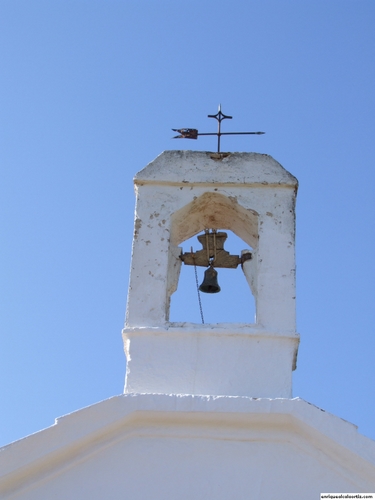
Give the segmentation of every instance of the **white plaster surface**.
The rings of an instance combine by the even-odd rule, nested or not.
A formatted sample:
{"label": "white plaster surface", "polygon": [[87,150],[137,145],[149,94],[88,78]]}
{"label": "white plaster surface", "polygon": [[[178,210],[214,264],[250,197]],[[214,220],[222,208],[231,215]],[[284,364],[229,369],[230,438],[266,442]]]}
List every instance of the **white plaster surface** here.
{"label": "white plaster surface", "polygon": [[189,323],[177,324],[171,323],[167,328],[144,328],[124,329],[123,334],[124,344],[127,348],[128,370],[131,375],[126,379],[125,393],[133,392],[246,396],[268,398],[282,397],[287,398],[292,397],[292,372],[299,341],[299,334],[286,334],[275,332],[269,332],[262,329],[241,324],[198,325]]}
{"label": "white plaster surface", "polygon": [[[295,306],[295,207],[297,180],[270,156],[253,153],[233,153],[221,160],[212,159],[210,153],[187,151],[165,151],[135,176],[136,203],[133,247],[126,320],[123,336],[127,362],[126,392],[153,392],[226,395],[243,395],[257,397],[292,397],[292,371],[295,367],[299,341],[296,331]],[[249,295],[253,293],[256,306],[256,325],[211,325],[169,324],[169,310],[170,296],[177,288],[181,262],[179,258],[179,244],[205,229],[230,229],[253,249],[253,259],[244,263],[243,270],[249,284]]]}
{"label": "white plaster surface", "polygon": [[357,432],[356,427],[299,399],[255,399],[239,397],[179,396],[175,395],[135,394],[118,396],[58,419],[54,426],[0,449],[0,496],[4,499],[38,500],[95,499],[190,499],[293,499],[316,500],[321,492],[375,492],[375,443]]}
{"label": "white plaster surface", "polygon": [[295,260],[294,253],[295,203],[297,180],[270,156],[253,153],[234,153],[220,161],[211,159],[209,153],[186,151],[166,151],[135,176],[136,201],[135,224],[126,324],[130,327],[149,326],[162,326],[168,321],[169,289],[167,285],[169,272],[176,259],[176,254],[169,249],[205,229],[230,229],[257,251],[258,298],[257,322],[267,328],[276,328],[280,330],[295,331]]}
{"label": "white plaster surface", "polygon": [[[227,184],[274,184],[296,186],[297,180],[269,155],[249,152],[236,152],[221,160],[212,159],[212,153],[208,152],[184,150],[173,150],[163,152],[135,176],[135,181],[138,185],[143,182],[160,184],[161,183],[176,183],[176,184],[197,182],[202,183],[223,183],[223,178]],[[199,177],[196,176],[199,171]]]}

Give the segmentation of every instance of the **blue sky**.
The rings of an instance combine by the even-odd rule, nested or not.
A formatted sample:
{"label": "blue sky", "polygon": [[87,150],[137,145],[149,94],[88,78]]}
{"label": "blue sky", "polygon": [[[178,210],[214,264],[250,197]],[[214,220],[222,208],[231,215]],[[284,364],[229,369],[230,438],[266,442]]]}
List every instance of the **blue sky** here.
{"label": "blue sky", "polygon": [[[294,394],[359,426],[359,431],[375,440],[374,182],[375,89],[375,3],[371,0],[280,1],[153,1],[75,0],[37,1],[3,0],[0,5],[0,192],[0,297],[0,444],[5,444],[53,424],[54,418],[123,392],[125,361],[121,338],[129,274],[134,208],[133,175],[166,149],[215,150],[215,138],[202,137],[197,141],[173,141],[171,127],[194,127],[202,131],[214,131],[217,125],[206,116],[217,112],[218,103],[234,120],[223,122],[224,130],[265,130],[264,136],[223,137],[222,150],[268,153],[300,180],[297,206],[297,319],[301,340],[297,370],[294,374]],[[204,299],[206,320],[249,321],[252,305],[241,306],[241,275],[218,273],[222,293]],[[172,308],[172,318],[199,321],[194,276],[185,270]],[[244,245],[232,238],[228,248],[238,253]]]}

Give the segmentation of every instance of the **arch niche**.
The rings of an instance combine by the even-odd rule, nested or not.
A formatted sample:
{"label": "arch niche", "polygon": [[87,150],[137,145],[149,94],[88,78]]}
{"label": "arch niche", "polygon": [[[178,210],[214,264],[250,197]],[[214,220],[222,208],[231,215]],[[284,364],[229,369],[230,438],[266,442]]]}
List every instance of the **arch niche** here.
{"label": "arch niche", "polygon": [[172,214],[171,219],[170,246],[167,298],[168,310],[166,311],[168,320],[171,295],[177,290],[181,264],[179,257],[181,250],[179,246],[181,243],[207,229],[214,230],[222,229],[231,231],[251,247],[256,253],[259,238],[258,221],[259,216],[256,211],[242,206],[238,202],[237,198],[232,196],[228,196],[215,192],[206,192],[181,208]]}

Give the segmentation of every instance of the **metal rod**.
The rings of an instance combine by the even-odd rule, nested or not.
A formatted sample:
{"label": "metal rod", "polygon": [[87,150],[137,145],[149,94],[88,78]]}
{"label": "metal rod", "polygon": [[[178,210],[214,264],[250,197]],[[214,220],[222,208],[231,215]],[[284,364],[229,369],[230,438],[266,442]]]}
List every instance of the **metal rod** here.
{"label": "metal rod", "polygon": [[221,118],[221,103],[219,106],[219,114],[218,112],[219,118],[217,119],[218,121],[218,154],[220,151],[220,147],[221,129],[221,122],[223,118],[222,116]]}
{"label": "metal rod", "polygon": [[216,230],[212,230],[212,232],[214,236],[214,257],[212,263],[214,263],[216,259]]}
{"label": "metal rod", "polygon": [[[220,135],[250,135],[257,134],[255,135],[265,134],[265,132],[222,132],[224,133],[220,133]],[[215,135],[219,135],[216,133],[200,133],[196,134],[199,136],[203,136],[204,135],[206,136],[211,135],[209,136]]]}
{"label": "metal rod", "polygon": [[210,265],[210,259],[209,244],[208,233],[209,235],[209,230],[205,230],[206,240],[207,259],[208,264],[206,265]]}

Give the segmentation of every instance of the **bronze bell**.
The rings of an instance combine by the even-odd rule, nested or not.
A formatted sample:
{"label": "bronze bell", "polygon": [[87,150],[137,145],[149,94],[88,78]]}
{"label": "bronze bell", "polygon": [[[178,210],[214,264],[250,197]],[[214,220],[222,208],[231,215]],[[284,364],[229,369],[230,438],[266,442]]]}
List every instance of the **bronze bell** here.
{"label": "bronze bell", "polygon": [[199,288],[200,291],[206,293],[216,293],[220,292],[221,289],[218,283],[217,277],[218,273],[217,272],[213,267],[211,264],[208,269],[207,268],[204,274],[204,279],[202,283]]}

